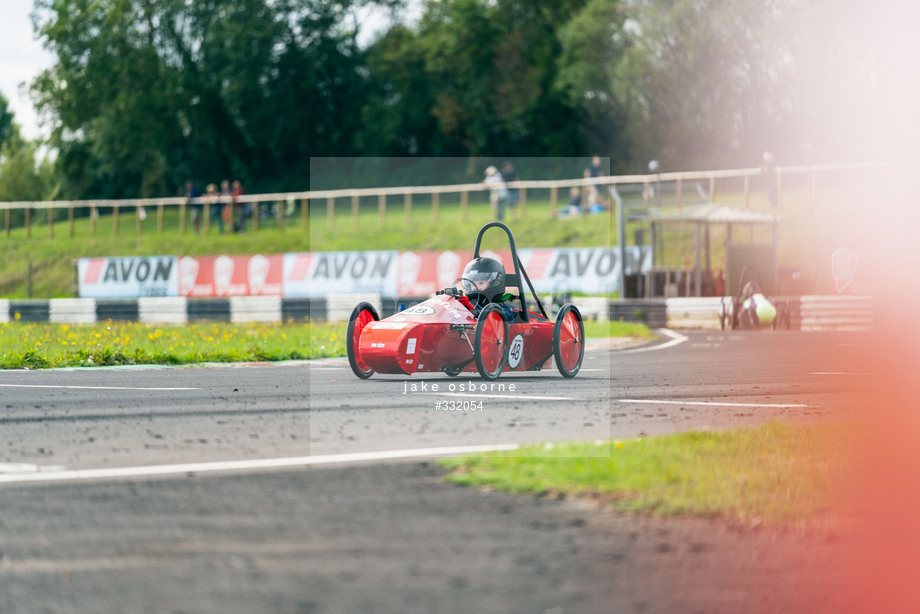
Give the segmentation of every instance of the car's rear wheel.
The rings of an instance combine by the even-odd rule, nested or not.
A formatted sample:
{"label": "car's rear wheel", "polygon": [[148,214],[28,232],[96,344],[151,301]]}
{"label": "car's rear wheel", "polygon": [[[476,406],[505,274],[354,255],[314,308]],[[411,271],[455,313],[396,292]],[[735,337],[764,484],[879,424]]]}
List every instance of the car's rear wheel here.
{"label": "car's rear wheel", "polygon": [[579,310],[573,304],[565,304],[556,316],[553,332],[553,348],[556,364],[559,371],[566,378],[574,377],[580,369],[584,354],[584,324]]}
{"label": "car's rear wheel", "polygon": [[362,302],[355,307],[350,317],[346,337],[347,355],[351,369],[360,379],[366,379],[372,376],[374,372],[362,359],[359,349],[359,342],[362,331],[370,322],[380,320],[376,310],[370,303]]}
{"label": "car's rear wheel", "polygon": [[476,325],[474,339],[474,357],[477,368],[482,378],[489,380],[497,379],[503,371],[507,358],[507,350],[508,324],[501,309],[497,304],[492,303],[485,306],[480,313]]}

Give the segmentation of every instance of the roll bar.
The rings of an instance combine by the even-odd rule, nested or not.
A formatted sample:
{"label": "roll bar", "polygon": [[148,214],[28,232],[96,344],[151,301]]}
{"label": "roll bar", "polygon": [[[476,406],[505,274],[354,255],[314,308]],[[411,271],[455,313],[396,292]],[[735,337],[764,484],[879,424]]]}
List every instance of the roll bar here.
{"label": "roll bar", "polygon": [[501,222],[494,221],[486,224],[482,227],[478,233],[475,244],[473,258],[480,258],[480,249],[482,237],[487,229],[495,227],[502,229],[507,235],[509,240],[514,267],[517,274],[517,285],[520,297],[522,309],[522,317],[524,321],[529,321],[529,315],[527,309],[524,289],[522,279],[525,280],[540,311],[544,317],[549,318],[534,288],[532,283],[522,265],[517,252],[513,234],[509,227]]}

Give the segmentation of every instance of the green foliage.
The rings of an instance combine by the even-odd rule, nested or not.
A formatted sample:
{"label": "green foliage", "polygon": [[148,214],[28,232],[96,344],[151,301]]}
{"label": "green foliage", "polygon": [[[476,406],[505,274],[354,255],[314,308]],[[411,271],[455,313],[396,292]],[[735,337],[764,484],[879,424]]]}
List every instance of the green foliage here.
{"label": "green foliage", "polygon": [[[21,135],[13,114],[8,108],[8,101],[0,93],[0,201],[19,201],[44,200],[53,196],[54,169],[52,163],[47,160],[38,161],[37,144],[26,141]],[[11,224],[18,225],[24,216],[23,212],[19,210],[11,213]]]}
{"label": "green foliage", "polygon": [[[393,21],[372,42],[359,44],[359,8],[401,8],[409,0],[111,0],[36,0],[35,29],[58,62],[32,83],[33,97],[55,124],[52,136],[64,196],[92,198],[173,195],[190,177],[202,184],[237,178],[252,192],[290,191],[314,187],[310,158],[337,156],[467,157],[474,168],[482,157],[583,156],[597,153],[610,157],[612,172],[643,172],[649,159],[659,159],[667,170],[753,165],[764,149],[772,149],[781,163],[872,158],[864,144],[883,141],[873,122],[851,127],[853,117],[873,117],[883,95],[900,86],[895,70],[882,70],[885,59],[903,60],[860,27],[867,16],[852,8],[793,0],[430,0],[415,23]],[[0,107],[0,142],[10,121]]]}

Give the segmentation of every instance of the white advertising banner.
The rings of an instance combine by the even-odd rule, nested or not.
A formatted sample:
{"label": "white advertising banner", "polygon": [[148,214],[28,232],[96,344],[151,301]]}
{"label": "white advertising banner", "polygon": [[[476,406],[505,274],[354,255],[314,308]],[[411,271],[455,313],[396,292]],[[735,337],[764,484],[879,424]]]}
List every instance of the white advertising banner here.
{"label": "white advertising banner", "polygon": [[[386,297],[409,296],[425,297],[452,284],[472,256],[472,252],[463,250],[411,252],[373,251],[290,253],[281,255],[176,257],[172,256],[93,258],[79,259],[78,266],[80,296],[92,298],[130,298],[156,296],[224,296],[281,294],[288,298],[318,298],[333,294],[379,294]],[[521,249],[518,254],[537,292],[574,291],[590,294],[605,294],[619,290],[620,250],[615,247]],[[626,274],[649,271],[651,267],[651,247],[627,247],[626,252]],[[512,269],[510,252],[482,253],[502,261],[510,273]]]}
{"label": "white advertising banner", "polygon": [[397,296],[398,267],[399,252],[392,250],[382,251],[291,253],[284,254],[283,296],[290,298],[315,298],[337,293],[376,293],[384,296],[393,297]]}
{"label": "white advertising banner", "polygon": [[[619,285],[619,273],[622,266],[619,247],[590,247],[586,248],[571,248],[523,249],[518,251],[522,264],[537,292],[574,291],[590,294],[606,294],[620,290]],[[652,266],[652,256],[651,247],[630,246],[626,248],[626,275],[650,271]]]}
{"label": "white advertising banner", "polygon": [[79,297],[92,298],[129,298],[179,295],[178,259],[174,256],[150,256],[140,257],[82,258],[78,260]]}

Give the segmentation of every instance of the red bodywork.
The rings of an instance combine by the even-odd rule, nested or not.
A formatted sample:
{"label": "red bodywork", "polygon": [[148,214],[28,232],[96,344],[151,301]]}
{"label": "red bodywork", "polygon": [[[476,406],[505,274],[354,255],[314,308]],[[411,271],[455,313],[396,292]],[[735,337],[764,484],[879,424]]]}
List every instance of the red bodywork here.
{"label": "red bodywork", "polygon": [[[370,321],[364,326],[357,343],[357,353],[363,362],[375,372],[386,374],[411,374],[417,372],[438,372],[447,369],[469,372],[477,372],[473,350],[476,321],[471,312],[452,296],[444,293],[380,321]],[[530,313],[530,322],[515,322],[510,324],[507,337],[508,357],[503,372],[537,370],[552,365],[553,351],[553,323],[540,316]]]}

